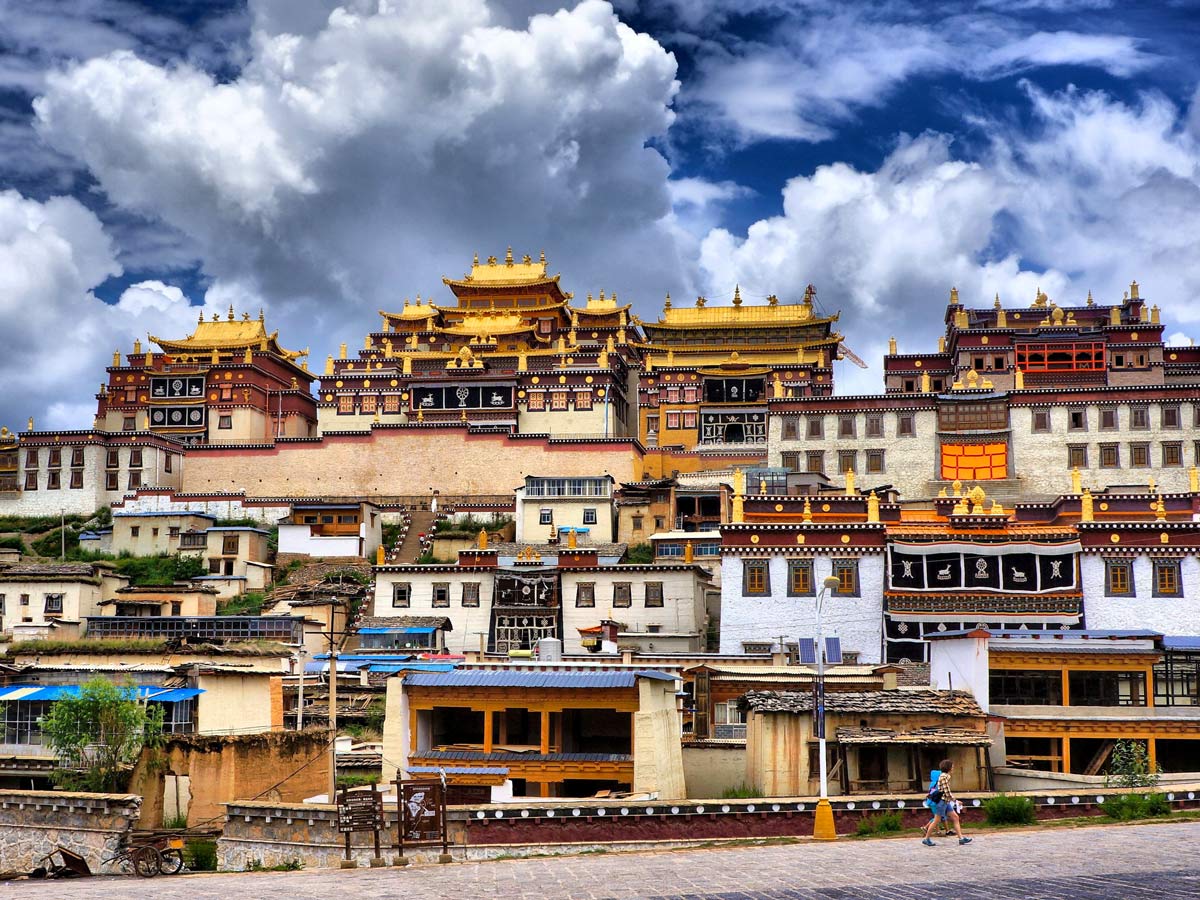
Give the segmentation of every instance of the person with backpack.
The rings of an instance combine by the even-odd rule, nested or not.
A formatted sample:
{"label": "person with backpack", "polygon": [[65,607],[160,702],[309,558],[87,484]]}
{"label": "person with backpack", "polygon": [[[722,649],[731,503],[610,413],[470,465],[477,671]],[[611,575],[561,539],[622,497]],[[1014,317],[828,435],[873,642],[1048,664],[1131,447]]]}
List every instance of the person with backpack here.
{"label": "person with backpack", "polygon": [[926,846],[935,846],[931,836],[939,818],[948,819],[954,830],[960,845],[970,843],[972,839],[962,835],[960,817],[957,811],[957,803],[952,793],[950,784],[954,761],[947,759],[941,762],[939,766],[940,773],[928,794],[928,801],[933,804],[933,816],[925,828],[922,844]]}
{"label": "person with backpack", "polygon": [[943,836],[948,836],[952,833],[948,822],[944,814],[939,814],[937,810],[937,805],[931,800],[929,795],[935,790],[941,774],[941,770],[937,768],[931,769],[927,790],[927,795],[923,803],[939,821],[938,833]]}

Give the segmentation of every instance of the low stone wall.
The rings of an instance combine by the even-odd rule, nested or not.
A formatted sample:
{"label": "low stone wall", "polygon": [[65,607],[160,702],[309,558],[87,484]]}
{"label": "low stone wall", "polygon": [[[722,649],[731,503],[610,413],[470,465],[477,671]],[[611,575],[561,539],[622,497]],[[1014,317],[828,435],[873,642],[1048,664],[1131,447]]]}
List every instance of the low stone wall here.
{"label": "low stone wall", "polygon": [[[458,859],[484,859],[498,856],[577,852],[603,847],[612,850],[660,848],[720,840],[811,836],[816,798],[768,798],[764,799],[660,802],[623,800],[549,801],[458,807],[449,809],[451,853]],[[218,866],[224,870],[244,870],[254,865],[273,866],[300,860],[307,867],[336,866],[343,857],[342,836],[336,833],[334,806],[239,803],[229,804],[224,834],[218,844]],[[838,834],[853,834],[863,817],[900,811],[904,827],[924,826],[930,816],[920,795],[903,796],[861,796],[831,799]],[[1040,820],[1104,815],[1099,805],[1108,797],[1129,791],[1106,790],[1071,793],[1021,793],[1033,801]],[[1200,809],[1199,783],[1160,788],[1175,809]],[[961,794],[964,826],[983,824],[983,804],[992,794]],[[383,854],[390,864],[395,855],[395,806],[387,810],[388,831],[381,835]],[[374,854],[368,833],[354,835],[353,856],[364,867]],[[436,861],[438,847],[406,854],[418,861]]]}
{"label": "low stone wall", "polygon": [[7,872],[26,872],[37,866],[43,857],[60,845],[84,857],[94,873],[109,870],[100,864],[125,843],[139,818],[141,798],[135,795],[28,791],[0,791],[0,870]]}

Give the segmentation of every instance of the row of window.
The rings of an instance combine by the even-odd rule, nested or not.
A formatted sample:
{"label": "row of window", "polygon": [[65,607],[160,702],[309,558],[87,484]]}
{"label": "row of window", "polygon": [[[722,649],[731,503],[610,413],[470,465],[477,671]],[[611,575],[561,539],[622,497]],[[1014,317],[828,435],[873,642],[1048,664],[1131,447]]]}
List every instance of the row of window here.
{"label": "row of window", "polygon": [[[1069,671],[1067,675],[1067,706],[1147,706],[1145,673],[1140,671]],[[993,705],[1063,705],[1063,676],[1059,670],[998,670],[989,674],[989,698]]]}
{"label": "row of window", "polygon": [[[644,582],[642,602],[645,608],[662,608],[664,604],[663,582]],[[633,603],[633,584],[629,582],[614,582],[611,604],[614,608],[631,608]],[[594,608],[596,600],[595,582],[579,582],[576,587],[575,607],[580,608]],[[480,582],[465,582],[460,585],[460,602],[462,607],[480,607]],[[451,603],[451,582],[434,582],[432,586],[432,608],[448,608]],[[412,584],[403,583],[393,583],[392,608],[411,608]]]}
{"label": "row of window", "polygon": [[[48,468],[62,468],[63,449],[70,449],[70,467],[75,468],[84,467],[84,447],[73,447],[69,448],[57,447],[49,447],[48,452]],[[39,465],[40,451],[36,448],[27,448],[25,469],[37,469]]]}
{"label": "row of window", "polygon": [[[1151,442],[1133,442],[1126,445],[1126,465],[1131,468],[1150,468],[1155,465],[1167,468],[1178,468],[1184,465],[1183,441],[1160,442],[1157,461],[1153,457]],[[1099,468],[1113,469],[1122,467],[1122,445],[1116,442],[1098,444],[1096,460]],[[1089,444],[1072,444],[1067,446],[1067,468],[1089,468]],[[1200,441],[1196,441],[1193,448],[1194,460],[1200,466]]]}
{"label": "row of window", "polygon": [[[844,474],[853,469],[856,473],[877,474],[885,472],[885,451],[881,449],[862,450],[864,466],[860,467],[859,450],[837,450],[837,473]],[[826,470],[826,452],[822,450],[812,450],[803,452],[785,452],[781,454],[781,465],[788,470],[824,474]]]}
{"label": "row of window", "polygon": [[[811,415],[803,417],[783,417],[781,428],[781,436],[783,440],[800,440],[802,431],[804,439],[821,439],[825,437],[825,415]],[[858,414],[837,414],[836,436],[841,439],[853,439],[859,437]],[[863,416],[864,424],[862,436],[869,438],[885,438],[884,413],[868,413]],[[895,413],[895,437],[916,436],[915,413],[909,412]]]}
{"label": "row of window", "polygon": [[[43,597],[43,610],[46,615],[61,615],[63,611],[63,593],[45,593]],[[19,597],[19,606],[28,608],[31,604],[31,595],[23,592]],[[0,592],[0,615],[4,615],[6,611],[6,595]]]}
{"label": "row of window", "polygon": [[[582,524],[587,525],[593,525],[597,524],[597,508],[583,508]],[[544,525],[553,525],[553,508],[544,507],[539,509],[539,524]]]}
{"label": "row of window", "polygon": [[[813,571],[813,558],[795,558],[787,560],[786,596],[815,596],[815,581]],[[744,559],[743,563],[742,592],[744,596],[771,596],[773,592],[770,577],[769,561],[764,559]],[[860,596],[858,558],[833,560],[832,575],[838,579],[838,586],[832,593],[842,596]]]}
{"label": "row of window", "polygon": [[528,481],[526,487],[526,497],[609,497],[611,482],[606,478],[574,477],[576,478],[533,478]]}
{"label": "row of window", "polygon": [[[683,428],[688,429],[696,429],[698,421],[697,413],[693,411],[670,411],[665,414],[666,428],[671,430]],[[657,415],[649,415],[647,419],[647,432],[660,432],[661,417]]]}
{"label": "row of window", "polygon": [[660,402],[669,404],[688,403],[698,403],[700,399],[700,390],[698,386],[691,385],[687,386],[668,386],[656,391],[650,391],[647,395],[649,407],[657,407]]}
{"label": "row of window", "polygon": [[[1181,559],[1152,559],[1152,597],[1175,597],[1182,596]],[[1133,561],[1129,559],[1105,559],[1106,585],[1106,596],[1133,596],[1137,593],[1135,583]]]}
{"label": "row of window", "polygon": [[[1157,428],[1176,430],[1182,428],[1183,416],[1180,404],[1162,404],[1158,406]],[[1116,431],[1122,429],[1120,408],[1116,406],[1102,406],[1097,409],[1095,423],[1100,431]],[[1148,405],[1129,405],[1126,428],[1133,430],[1150,430],[1152,421],[1151,410]],[[1066,411],[1068,431],[1088,431],[1090,422],[1088,407],[1068,407]],[[1051,409],[1035,409],[1030,412],[1032,417],[1031,428],[1033,432],[1043,433],[1052,431],[1053,418]],[[1200,404],[1193,404],[1193,425],[1200,428]]]}

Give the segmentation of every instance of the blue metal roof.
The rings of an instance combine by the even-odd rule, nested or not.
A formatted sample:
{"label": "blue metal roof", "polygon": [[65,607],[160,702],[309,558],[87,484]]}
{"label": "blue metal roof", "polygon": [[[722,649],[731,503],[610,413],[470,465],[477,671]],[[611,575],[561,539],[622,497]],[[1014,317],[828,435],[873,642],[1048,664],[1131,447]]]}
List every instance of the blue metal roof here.
{"label": "blue metal roof", "polygon": [[508,767],[467,766],[458,767],[413,766],[406,769],[409,774],[437,774],[444,772],[448,775],[506,775],[510,772]]}
{"label": "blue metal roof", "polygon": [[[0,702],[52,702],[68,697],[77,697],[81,688],[77,685],[59,685],[13,684],[0,688]],[[176,702],[193,698],[205,691],[194,688],[177,688],[173,689],[147,685],[141,685],[136,688],[138,699],[160,702]]]}
{"label": "blue metal roof", "polygon": [[1200,636],[1172,636],[1163,638],[1163,647],[1168,650],[1187,651],[1200,651]]}
{"label": "blue metal roof", "polygon": [[376,673],[419,672],[451,672],[455,667],[455,663],[447,662],[416,662],[384,663],[367,664],[368,671]]}
{"label": "blue metal roof", "polygon": [[423,627],[409,626],[407,627],[372,627],[359,629],[359,634],[432,634],[439,629],[432,627]]}
{"label": "blue metal roof", "polygon": [[638,670],[596,671],[545,671],[486,669],[475,670],[461,669],[438,674],[413,674],[406,679],[406,684],[423,687],[504,687],[570,689],[626,688],[635,686],[638,677],[675,681],[674,676],[659,672]]}
{"label": "blue metal roof", "polygon": [[253,532],[266,535],[270,534],[269,530],[248,526],[215,526],[204,529],[205,533],[212,532]]}

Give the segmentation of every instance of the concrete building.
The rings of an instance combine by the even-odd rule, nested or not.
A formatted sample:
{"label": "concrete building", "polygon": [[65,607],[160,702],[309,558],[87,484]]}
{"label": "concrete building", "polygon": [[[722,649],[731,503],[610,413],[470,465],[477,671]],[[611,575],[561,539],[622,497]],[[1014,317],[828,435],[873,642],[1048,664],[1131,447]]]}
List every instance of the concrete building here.
{"label": "concrete building", "polygon": [[151,556],[177,553],[187,549],[183,544],[183,534],[190,532],[202,531],[215,523],[216,517],[206,513],[191,510],[182,512],[169,511],[159,512],[128,512],[118,511],[113,513],[111,551],[118,555],[123,553],[135,556]]}
{"label": "concrete building", "polygon": [[191,584],[176,584],[172,585],[150,585],[128,586],[117,589],[112,596],[98,603],[100,617],[172,617],[216,616],[217,610],[217,593],[214,588]]}
{"label": "concrete building", "polygon": [[71,640],[79,636],[85,617],[101,615],[103,601],[114,598],[118,590],[128,585],[128,578],[117,574],[111,564],[96,562],[92,563],[39,564],[21,563],[0,570],[0,628],[15,641],[42,639]]}
{"label": "concrete building", "polygon": [[182,534],[179,551],[185,555],[203,555],[209,574],[193,579],[217,590],[218,599],[227,599],[247,593],[264,591],[272,579],[274,567],[269,561],[271,556],[269,531],[247,526],[213,526],[200,531]]}
{"label": "concrete building", "polygon": [[499,668],[465,666],[445,673],[410,673],[388,679],[384,747],[384,781],[394,777],[396,768],[445,767],[449,776],[460,766],[504,766],[516,796],[588,797],[602,790],[649,792],[662,801],[685,796],[675,675],[629,667],[506,666]]}
{"label": "concrete building", "polygon": [[614,480],[610,474],[594,478],[527,476],[523,485],[515,490],[516,542],[533,543],[565,541],[568,532],[574,531],[580,544],[607,543],[616,541],[616,526],[613,499]]}
{"label": "concrete building", "polygon": [[346,557],[373,558],[382,541],[382,518],[377,507],[369,502],[341,503],[299,502],[293,505],[291,515],[278,524],[278,552],[319,557]]}

